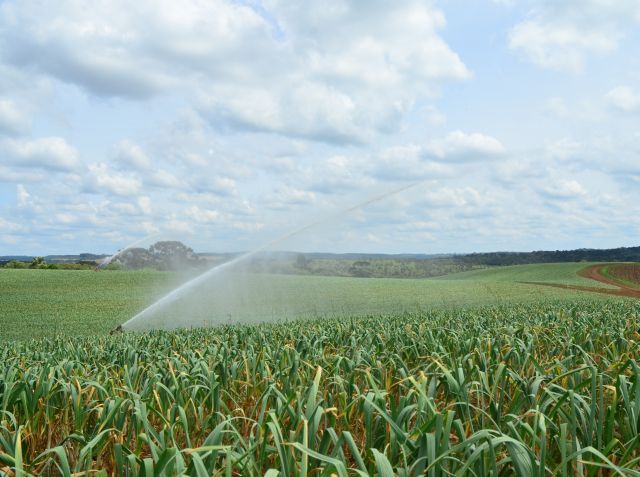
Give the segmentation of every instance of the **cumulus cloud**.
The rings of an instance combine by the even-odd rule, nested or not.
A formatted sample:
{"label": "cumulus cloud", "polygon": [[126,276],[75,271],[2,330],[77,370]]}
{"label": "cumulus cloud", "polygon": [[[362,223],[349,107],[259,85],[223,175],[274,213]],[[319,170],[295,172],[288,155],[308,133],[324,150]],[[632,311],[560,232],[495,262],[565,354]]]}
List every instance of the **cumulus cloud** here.
{"label": "cumulus cloud", "polygon": [[[245,48],[251,41],[257,49],[269,39],[268,26],[250,7],[218,0],[206,2],[194,0],[179,5],[168,0],[157,2],[145,0],[136,3],[96,1],[90,9],[71,0],[48,6],[36,1],[8,1],[1,4],[2,38],[6,58],[15,65],[28,66],[69,83],[78,84],[94,94],[140,98],[148,97],[171,86],[180,77],[194,71],[206,71],[233,76],[234,68],[225,62],[246,54]],[[146,28],[139,28],[142,21]]]}
{"label": "cumulus cloud", "polygon": [[295,207],[302,206],[307,206],[313,204],[317,201],[317,194],[312,191],[305,190],[293,187],[284,187],[275,191],[267,201],[267,207],[274,210],[290,210]]}
{"label": "cumulus cloud", "polygon": [[0,134],[7,134],[12,135],[21,134],[29,130],[30,124],[30,120],[23,110],[21,110],[15,102],[9,99],[4,98],[0,98]]}
{"label": "cumulus cloud", "polygon": [[640,94],[633,89],[627,86],[619,86],[607,92],[605,98],[610,106],[626,113],[631,113],[640,112]]}
{"label": "cumulus cloud", "polygon": [[31,200],[31,196],[24,186],[25,185],[19,184],[16,187],[16,196],[18,205],[23,207],[29,205],[29,204]]}
{"label": "cumulus cloud", "polygon": [[143,171],[149,170],[151,168],[152,162],[143,149],[138,145],[128,140],[121,140],[115,147],[115,160],[121,165],[125,167]]}
{"label": "cumulus cloud", "polygon": [[144,99],[160,93],[176,92],[189,97],[214,126],[236,130],[261,131],[334,143],[356,143],[370,140],[375,133],[395,130],[418,98],[434,94],[442,80],[465,80],[472,75],[463,62],[438,34],[446,23],[442,11],[420,0],[402,0],[391,3],[375,0],[365,7],[347,2],[329,6],[322,0],[307,1],[304,6],[275,0],[264,2],[263,11],[241,2],[189,0],[178,5],[169,0],[128,2],[98,1],[89,9],[71,0],[65,0],[50,6],[34,0],[9,1],[0,4],[0,51],[10,64],[80,86],[92,94]]}
{"label": "cumulus cloud", "polygon": [[509,47],[520,52],[529,60],[541,67],[561,70],[578,71],[582,69],[588,57],[593,54],[602,54],[615,50],[623,37],[623,31],[634,23],[640,21],[640,6],[636,0],[622,0],[614,2],[606,2],[599,0],[574,0],[559,2],[539,0],[530,15],[529,19],[515,25],[509,33]]}
{"label": "cumulus cloud", "polygon": [[220,222],[222,216],[220,212],[216,210],[209,209],[203,208],[197,205],[192,205],[185,210],[185,215],[193,220],[197,223],[204,224],[208,224]]}
{"label": "cumulus cloud", "polygon": [[142,196],[137,199],[137,204],[141,212],[146,215],[150,215],[152,213],[151,198],[147,196]]}
{"label": "cumulus cloud", "polygon": [[371,184],[371,180],[363,173],[364,165],[362,158],[348,155],[338,154],[315,162],[309,167],[304,170],[300,179],[300,183],[304,185],[306,189],[323,194],[339,194],[348,191],[357,190]]}
{"label": "cumulus cloud", "polygon": [[423,204],[430,208],[460,208],[472,206],[476,206],[482,204],[486,204],[487,200],[479,191],[472,187],[457,188],[455,187],[439,187],[435,188],[430,188],[424,191],[421,198]]}
{"label": "cumulus cloud", "polygon": [[330,8],[320,0],[301,5],[275,1],[267,3],[284,33],[284,43],[292,46],[289,64],[295,69],[285,75],[261,78],[261,85],[225,85],[225,89],[210,88],[202,103],[213,112],[215,120],[252,130],[262,130],[334,143],[365,142],[375,133],[393,131],[418,97],[431,94],[439,80],[470,78],[470,72],[458,57],[436,33],[446,24],[441,12],[421,2],[411,0],[395,2],[370,2],[365,10],[347,2]]}
{"label": "cumulus cloud", "polygon": [[554,181],[549,185],[542,188],[541,193],[546,196],[555,199],[571,199],[587,195],[587,191],[579,181],[571,179],[559,179]]}
{"label": "cumulus cloud", "polygon": [[588,52],[603,53],[613,50],[617,46],[619,37],[606,32],[583,30],[576,26],[568,24],[548,24],[533,20],[518,24],[511,31],[509,37],[509,46],[516,50],[522,50],[527,57],[536,64],[543,67],[562,70],[571,70],[576,71],[582,69]]}
{"label": "cumulus cloud", "polygon": [[180,189],[185,187],[185,183],[177,177],[172,173],[164,169],[160,169],[149,174],[145,178],[145,182],[151,185],[164,188],[176,189]]}
{"label": "cumulus cloud", "polygon": [[386,180],[411,180],[431,178],[437,178],[451,176],[452,172],[451,167],[438,161],[431,160],[425,157],[425,150],[424,146],[411,144],[400,146],[393,146],[385,149],[374,155],[366,171],[377,179]]}
{"label": "cumulus cloud", "polygon": [[4,219],[0,216],[0,230],[4,233],[12,233],[21,232],[25,230],[24,226],[18,223],[12,222]]}
{"label": "cumulus cloud", "polygon": [[29,168],[38,168],[56,171],[72,171],[80,165],[79,153],[74,147],[69,144],[62,137],[44,137],[36,139],[10,139],[0,140],[0,152],[2,155],[0,158],[0,163]]}
{"label": "cumulus cloud", "polygon": [[103,193],[109,193],[121,196],[128,196],[137,195],[140,191],[142,185],[140,179],[136,176],[119,173],[109,169],[106,164],[99,163],[89,165],[86,186],[87,191],[98,194]]}
{"label": "cumulus cloud", "polygon": [[439,160],[464,162],[481,160],[499,156],[505,152],[505,148],[499,140],[493,137],[479,133],[474,133],[468,134],[461,131],[455,131],[448,134],[446,137],[430,141],[425,147],[425,152],[428,156]]}
{"label": "cumulus cloud", "polygon": [[386,148],[373,156],[366,169],[369,174],[379,179],[400,180],[430,179],[452,177],[461,172],[454,167],[457,163],[469,163],[493,159],[504,155],[506,151],[501,142],[494,137],[478,133],[467,134],[461,131],[454,131],[443,137],[433,139],[422,145],[411,144]]}
{"label": "cumulus cloud", "polygon": [[44,170],[35,171],[31,169],[27,169],[19,167],[9,166],[4,166],[0,164],[0,183],[7,183],[11,184],[33,182],[43,182],[48,176]]}

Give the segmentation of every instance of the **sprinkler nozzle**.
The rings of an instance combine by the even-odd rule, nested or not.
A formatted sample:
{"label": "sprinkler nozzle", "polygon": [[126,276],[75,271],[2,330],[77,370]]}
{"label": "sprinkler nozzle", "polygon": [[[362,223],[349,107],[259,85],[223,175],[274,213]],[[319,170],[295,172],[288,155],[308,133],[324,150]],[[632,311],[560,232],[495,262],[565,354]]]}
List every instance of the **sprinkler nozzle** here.
{"label": "sprinkler nozzle", "polygon": [[123,329],[122,325],[118,325],[117,327],[112,330],[111,330],[109,334],[112,335],[123,333],[124,333],[124,329]]}

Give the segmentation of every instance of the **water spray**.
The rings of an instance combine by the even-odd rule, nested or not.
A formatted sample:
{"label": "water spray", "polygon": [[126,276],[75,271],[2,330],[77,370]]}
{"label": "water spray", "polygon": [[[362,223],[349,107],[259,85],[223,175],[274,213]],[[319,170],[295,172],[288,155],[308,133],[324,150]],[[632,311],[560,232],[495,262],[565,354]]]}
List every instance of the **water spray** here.
{"label": "water spray", "polygon": [[334,221],[344,215],[371,204],[380,201],[409,189],[417,185],[419,183],[413,183],[378,195],[317,221],[295,230],[285,235],[270,241],[251,251],[243,254],[229,261],[212,268],[179,286],[119,326],[110,333],[114,334],[123,331],[128,328],[134,323],[158,310],[163,308],[179,299],[189,290],[204,282],[216,274],[233,267],[249,259],[259,253],[266,250],[279,243],[287,240],[325,223]]}
{"label": "water spray", "polygon": [[94,270],[98,271],[108,266],[113,260],[126,251],[140,244],[151,240],[161,235],[160,233],[156,233],[136,240],[123,248],[119,250],[114,254],[108,257],[99,264]]}

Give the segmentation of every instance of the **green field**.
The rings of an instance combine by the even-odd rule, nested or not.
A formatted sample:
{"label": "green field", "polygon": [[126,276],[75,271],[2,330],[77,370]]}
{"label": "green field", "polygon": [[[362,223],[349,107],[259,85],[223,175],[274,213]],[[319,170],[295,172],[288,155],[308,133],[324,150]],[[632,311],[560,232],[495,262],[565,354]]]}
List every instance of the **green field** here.
{"label": "green field", "polygon": [[[250,274],[229,274],[208,283],[188,294],[160,315],[140,323],[136,327],[208,326],[223,323],[267,321],[308,317],[343,316],[411,312],[440,308],[472,307],[516,303],[530,303],[604,298],[589,293],[523,284],[518,281],[535,281],[594,285],[592,281],[577,276],[576,272],[587,264],[561,264],[516,266],[459,273],[436,279],[421,280]],[[104,271],[14,270],[0,269],[0,339],[22,339],[59,335],[88,335],[103,334],[129,318],[186,278],[177,274],[149,271]]]}
{"label": "green field", "polygon": [[130,333],[126,335],[0,343],[0,475],[199,476],[417,476],[559,476],[640,475],[639,405],[640,401],[640,367],[637,363],[640,311],[637,301],[621,300],[574,303],[516,305],[359,318],[328,319],[172,332]]}
{"label": "green field", "polygon": [[[521,283],[525,281],[590,286],[599,284],[576,275],[585,263],[520,266],[471,271],[428,280],[350,278],[232,273],[216,277],[182,297],[160,314],[131,327],[150,331],[110,336],[106,333],[188,277],[172,273],[119,271],[0,270],[0,477],[39,475],[86,476],[325,476],[563,476],[640,476],[640,347],[640,301],[606,295]],[[197,327],[160,332],[153,327]]]}

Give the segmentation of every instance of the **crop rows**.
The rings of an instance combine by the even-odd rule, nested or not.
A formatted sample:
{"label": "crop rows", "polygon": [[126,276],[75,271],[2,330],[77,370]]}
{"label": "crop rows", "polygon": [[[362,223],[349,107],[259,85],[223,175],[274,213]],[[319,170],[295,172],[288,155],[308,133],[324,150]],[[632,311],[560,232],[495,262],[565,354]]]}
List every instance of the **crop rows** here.
{"label": "crop rows", "polygon": [[0,475],[135,475],[352,476],[379,475],[573,476],[640,475],[640,367],[637,361],[640,311],[638,302],[599,301],[595,303],[527,305],[388,316],[305,321],[170,332],[131,333],[113,337],[48,339],[0,345]]}

